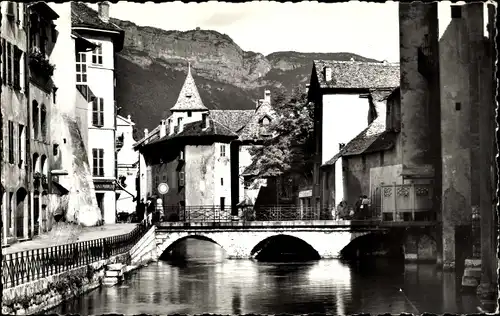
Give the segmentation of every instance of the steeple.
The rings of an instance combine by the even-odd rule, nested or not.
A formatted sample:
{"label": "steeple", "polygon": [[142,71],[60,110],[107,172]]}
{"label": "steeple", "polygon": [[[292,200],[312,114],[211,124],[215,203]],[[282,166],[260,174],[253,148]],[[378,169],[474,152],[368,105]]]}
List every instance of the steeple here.
{"label": "steeple", "polygon": [[204,105],[202,101],[197,88],[193,77],[191,73],[191,67],[189,62],[188,65],[188,71],[187,76],[179,94],[176,104],[171,108],[171,111],[178,111],[205,110],[209,110]]}

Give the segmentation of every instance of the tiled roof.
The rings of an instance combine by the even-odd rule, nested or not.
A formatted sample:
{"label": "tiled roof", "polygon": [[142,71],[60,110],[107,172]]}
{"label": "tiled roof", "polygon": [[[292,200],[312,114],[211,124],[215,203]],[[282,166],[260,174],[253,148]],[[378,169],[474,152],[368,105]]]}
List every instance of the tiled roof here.
{"label": "tiled roof", "polygon": [[255,113],[255,110],[210,110],[210,117],[214,120],[224,125],[234,132],[237,132],[249,122]]}
{"label": "tiled roof", "polygon": [[199,136],[224,136],[237,138],[237,134],[233,132],[228,128],[212,119],[209,119],[209,127],[203,130],[203,121],[198,121],[186,124],[182,132],[164,136],[164,137],[158,139],[150,142],[145,146],[155,144],[176,138],[188,137]]}
{"label": "tiled roof", "polygon": [[117,31],[124,31],[119,27],[111,22],[105,22],[99,18],[98,13],[94,10],[83,3],[79,2],[72,2],[71,5],[72,12],[71,17],[72,27],[89,27],[99,29]]}
{"label": "tiled roof", "polygon": [[200,96],[193,77],[191,73],[191,68],[189,65],[188,73],[185,81],[182,87],[180,92],[176,103],[171,109],[171,111],[196,110],[209,110],[205,106]]}
{"label": "tiled roof", "polygon": [[374,121],[365,129],[348,143],[335,155],[322,166],[326,166],[333,165],[340,157],[357,155],[390,149],[394,144],[397,133],[386,131],[385,118],[381,118]]}
{"label": "tiled roof", "polygon": [[[263,118],[267,116],[272,120],[275,119],[275,113],[270,103],[268,102],[263,102],[256,110],[251,118],[245,126],[238,132],[240,140],[249,140],[260,139],[262,135],[261,134],[262,131],[260,122]],[[264,132],[266,129],[264,127]]]}
{"label": "tiled roof", "polygon": [[[389,63],[364,62],[350,61],[336,61],[314,60],[314,68],[321,88],[354,89],[366,89],[389,88],[394,88],[400,86],[400,71],[399,64]],[[325,81],[324,71],[325,67],[330,67],[332,71],[332,81]]]}

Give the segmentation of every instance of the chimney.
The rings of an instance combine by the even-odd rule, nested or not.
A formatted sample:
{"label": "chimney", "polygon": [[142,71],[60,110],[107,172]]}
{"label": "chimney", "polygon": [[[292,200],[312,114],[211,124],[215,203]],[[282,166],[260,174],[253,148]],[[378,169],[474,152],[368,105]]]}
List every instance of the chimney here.
{"label": "chimney", "polygon": [[160,130],[160,138],[164,137],[165,135],[166,137],[166,124],[165,120],[163,120],[161,121]]}
{"label": "chimney", "polygon": [[306,86],[305,93],[308,94],[309,90],[310,84],[306,84]]}
{"label": "chimney", "polygon": [[99,17],[102,21],[107,23],[109,20],[109,2],[105,1],[104,2],[100,2],[98,5],[98,15]]}
{"label": "chimney", "polygon": [[265,99],[259,99],[258,102],[258,107],[259,107],[263,104],[264,100]]}
{"label": "chimney", "polygon": [[332,71],[331,67],[325,67],[324,69],[325,81],[327,81],[328,82],[332,80]]}
{"label": "chimney", "polygon": [[208,117],[209,117],[208,113],[203,113],[202,116],[202,128],[204,129],[208,128],[209,124],[209,120]]}
{"label": "chimney", "polygon": [[128,121],[131,121],[131,115],[128,115],[127,118]]}
{"label": "chimney", "polygon": [[146,127],[144,130],[144,136],[145,138],[148,137],[148,130]]}
{"label": "chimney", "polygon": [[271,101],[271,91],[269,90],[265,90],[264,97],[264,102],[269,103],[270,105]]}
{"label": "chimney", "polygon": [[169,136],[173,135],[174,131],[174,126],[172,118],[171,117],[168,121],[169,127]]}
{"label": "chimney", "polygon": [[343,150],[342,149],[345,145],[345,143],[339,143],[339,150]]}

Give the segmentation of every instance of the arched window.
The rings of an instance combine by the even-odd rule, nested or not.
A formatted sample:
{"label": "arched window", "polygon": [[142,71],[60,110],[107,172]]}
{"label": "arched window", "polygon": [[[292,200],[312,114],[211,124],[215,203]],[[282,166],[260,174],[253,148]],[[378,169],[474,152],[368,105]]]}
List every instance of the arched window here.
{"label": "arched window", "polygon": [[46,107],[43,103],[41,107],[40,120],[40,124],[42,140],[43,138],[45,141],[47,134],[47,121],[46,123],[47,117],[47,112]]}
{"label": "arched window", "polygon": [[42,174],[43,175],[48,176],[48,170],[47,163],[47,159],[46,155],[42,155],[41,158],[41,166],[40,170]]}
{"label": "arched window", "polygon": [[33,100],[32,105],[32,117],[33,135],[35,139],[37,139],[39,135],[39,106],[37,101]]}
{"label": "arched window", "polygon": [[39,155],[38,153],[34,153],[33,156],[32,162],[33,166],[32,164],[32,169],[33,173],[37,172],[38,171],[37,168],[38,161]]}
{"label": "arched window", "polygon": [[264,126],[266,126],[270,124],[270,119],[266,116],[261,120],[261,124]]}

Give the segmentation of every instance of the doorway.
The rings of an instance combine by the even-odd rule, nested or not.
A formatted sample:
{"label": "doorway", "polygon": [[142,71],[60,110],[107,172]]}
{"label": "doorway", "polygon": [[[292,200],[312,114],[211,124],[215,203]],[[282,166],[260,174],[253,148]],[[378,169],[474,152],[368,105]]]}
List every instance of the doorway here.
{"label": "doorway", "polygon": [[103,221],[104,219],[104,193],[96,193],[96,197],[98,206],[101,212],[101,217]]}

